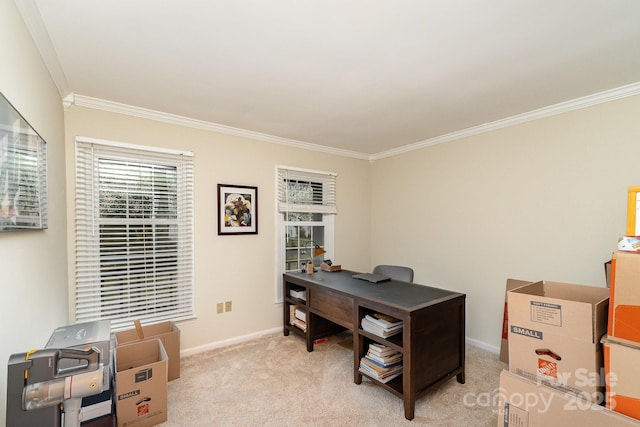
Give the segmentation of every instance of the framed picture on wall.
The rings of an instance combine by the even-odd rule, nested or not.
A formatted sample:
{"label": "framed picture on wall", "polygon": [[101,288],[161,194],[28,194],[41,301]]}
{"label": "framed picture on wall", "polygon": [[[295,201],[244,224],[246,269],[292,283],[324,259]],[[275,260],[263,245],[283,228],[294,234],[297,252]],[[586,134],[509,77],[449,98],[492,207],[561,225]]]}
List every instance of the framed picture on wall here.
{"label": "framed picture on wall", "polygon": [[47,228],[47,192],[46,143],[4,96],[0,93],[0,231],[34,230]]}
{"label": "framed picture on wall", "polygon": [[223,184],[218,184],[218,193],[217,197],[218,207],[218,235],[258,234],[258,187]]}

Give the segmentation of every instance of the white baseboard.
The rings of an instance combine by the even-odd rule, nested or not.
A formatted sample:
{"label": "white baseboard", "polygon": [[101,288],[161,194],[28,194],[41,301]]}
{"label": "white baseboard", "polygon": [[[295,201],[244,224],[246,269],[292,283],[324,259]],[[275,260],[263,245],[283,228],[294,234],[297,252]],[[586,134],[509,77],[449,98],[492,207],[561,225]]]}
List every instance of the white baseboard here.
{"label": "white baseboard", "polygon": [[204,345],[181,350],[180,354],[181,358],[207,351],[224,347],[231,345],[249,341],[264,336],[283,331],[282,327],[278,327],[271,329],[257,332],[220,341],[209,343]]}
{"label": "white baseboard", "polygon": [[485,350],[493,353],[498,354],[500,353],[500,348],[496,346],[485,343],[485,342],[474,339],[467,337],[466,337],[465,342],[466,340],[466,343]]}
{"label": "white baseboard", "polygon": [[[180,356],[185,357],[207,351],[225,347],[231,345],[249,341],[260,337],[280,332],[282,332],[282,327],[277,327],[271,329],[257,332],[220,341],[209,343],[204,345],[182,350],[181,349]],[[500,348],[478,340],[467,337],[465,338],[466,343],[493,353],[498,354],[500,353]]]}

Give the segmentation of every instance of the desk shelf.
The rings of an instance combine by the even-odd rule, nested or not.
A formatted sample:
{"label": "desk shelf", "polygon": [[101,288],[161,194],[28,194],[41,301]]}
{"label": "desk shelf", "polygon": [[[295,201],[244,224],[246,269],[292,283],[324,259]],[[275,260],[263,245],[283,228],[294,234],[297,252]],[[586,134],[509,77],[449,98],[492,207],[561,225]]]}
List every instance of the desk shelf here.
{"label": "desk shelf", "polygon": [[358,331],[358,335],[362,337],[368,338],[370,340],[386,345],[395,349],[403,353],[402,339],[402,335],[401,333],[395,336],[384,338],[371,333],[359,328]]}
{"label": "desk shelf", "polygon": [[387,383],[383,383],[372,377],[364,373],[361,373],[362,377],[366,377],[378,386],[383,388],[395,395],[401,399],[403,399],[403,375],[394,378]]}
{"label": "desk shelf", "polygon": [[[345,327],[335,323],[331,320],[317,314],[318,310],[313,307],[312,300],[314,297],[314,290],[299,284],[296,284],[285,281],[283,290],[284,294],[283,304],[284,306],[284,324],[283,332],[286,337],[291,333],[300,336],[305,339],[307,346],[307,351],[312,352],[315,340],[329,336],[345,330]],[[302,307],[306,313],[307,330],[305,331],[291,323],[291,314],[290,307],[295,305]],[[297,289],[301,288],[306,291],[306,300],[295,298],[290,296],[290,289]],[[322,292],[315,291],[315,299],[322,301]]]}
{"label": "desk shelf", "polygon": [[359,306],[358,315],[358,334],[380,343],[391,347],[401,352],[403,351],[403,334],[402,330],[396,334],[386,337],[381,336],[369,331],[365,330],[362,325],[362,320],[368,315],[380,314],[392,317],[403,322],[403,330],[404,328],[404,320],[402,316],[397,314],[399,313],[390,314],[381,310],[376,310],[363,306]]}
{"label": "desk shelf", "polygon": [[[373,309],[363,305],[359,305],[356,311],[358,320],[358,326],[355,339],[356,341],[354,359],[355,366],[354,373],[354,383],[361,384],[363,376],[367,378],[377,385],[391,392],[400,398],[404,398],[403,389],[403,377],[405,370],[404,364],[405,354],[405,349],[403,346],[403,330],[395,334],[387,337],[383,337],[367,330],[363,329],[362,322],[364,318],[368,315],[372,316],[377,313],[392,317],[403,322],[403,328],[404,330],[404,319],[396,313],[391,314],[387,311]],[[402,354],[402,373],[398,376],[385,383],[373,376],[359,370],[362,360],[368,352],[371,343],[377,343],[389,347]]]}

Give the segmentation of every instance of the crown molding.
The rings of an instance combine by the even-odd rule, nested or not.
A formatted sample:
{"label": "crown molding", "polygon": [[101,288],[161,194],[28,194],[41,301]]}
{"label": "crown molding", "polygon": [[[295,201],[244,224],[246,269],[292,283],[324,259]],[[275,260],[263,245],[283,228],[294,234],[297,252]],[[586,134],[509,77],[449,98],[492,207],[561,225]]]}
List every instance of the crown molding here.
{"label": "crown molding", "polygon": [[370,157],[371,161],[393,156],[421,149],[427,147],[508,127],[584,108],[640,94],[640,82],[636,82],[625,86],[549,106],[506,118],[469,128],[436,137],[375,154]]}
{"label": "crown molding", "polygon": [[69,93],[68,83],[54,47],[42,20],[38,7],[35,0],[14,0],[16,6],[28,30],[59,93],[63,97]]}
{"label": "crown molding", "polygon": [[421,149],[427,147],[508,127],[620,99],[640,94],[640,81],[625,86],[545,107],[518,115],[443,135],[375,154],[369,154],[346,150],[285,138],[204,121],[115,102],[84,96],[71,93],[64,98],[63,102],[65,110],[74,105],[117,113],[172,124],[267,142],[291,147],[366,160],[373,161]]}
{"label": "crown molding", "polygon": [[271,135],[233,127],[209,122],[124,104],[75,94],[71,93],[63,99],[65,110],[74,105],[122,114],[172,124],[230,135],[308,150],[361,159],[369,159],[370,155],[353,151],[335,148]]}

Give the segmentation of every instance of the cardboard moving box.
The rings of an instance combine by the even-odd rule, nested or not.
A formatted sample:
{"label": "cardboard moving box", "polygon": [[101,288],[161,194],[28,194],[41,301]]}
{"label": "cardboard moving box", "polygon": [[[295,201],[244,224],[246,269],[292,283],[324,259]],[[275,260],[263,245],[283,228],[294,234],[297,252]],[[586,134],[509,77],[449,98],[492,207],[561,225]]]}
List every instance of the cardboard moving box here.
{"label": "cardboard moving box", "polygon": [[161,339],[168,356],[168,380],[171,381],[180,377],[180,331],[174,322],[166,322],[142,326],[137,319],[134,323],[136,328],[114,333],[117,347],[144,340]]}
{"label": "cardboard moving box", "polygon": [[604,348],[604,360],[606,379],[606,403],[608,408],[640,420],[640,370],[638,366],[640,362],[640,347],[628,342],[620,342],[606,336],[602,341]]}
{"label": "cardboard moving box", "polygon": [[547,381],[552,384],[596,402],[603,402],[605,385],[603,375],[603,358],[600,339],[606,332],[609,289],[603,288],[545,281],[541,281],[516,288],[508,292],[509,344],[509,370],[534,380]]}
{"label": "cardboard moving box", "polygon": [[503,370],[500,376],[500,392],[498,396],[498,414],[497,427],[565,427],[569,426],[592,427],[638,427],[638,422],[621,414],[609,410],[602,406],[590,403],[572,394],[568,394],[552,387],[530,381],[525,378]]}
{"label": "cardboard moving box", "polygon": [[115,391],[117,427],[149,427],[167,421],[167,356],[162,342],[158,339],[140,341],[116,348],[115,353],[116,372],[115,377]]}
{"label": "cardboard moving box", "polygon": [[508,318],[508,305],[507,296],[508,291],[527,284],[532,283],[531,281],[525,281],[514,279],[507,279],[506,285],[505,298],[503,313],[503,320],[500,353],[500,361],[507,363],[509,362],[508,344],[508,327],[509,323]]}
{"label": "cardboard moving box", "polygon": [[609,312],[608,336],[628,340],[640,343],[640,253],[620,251],[613,252],[611,275],[611,290]]}

